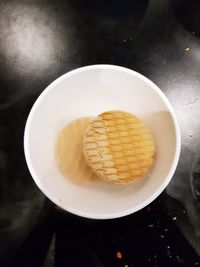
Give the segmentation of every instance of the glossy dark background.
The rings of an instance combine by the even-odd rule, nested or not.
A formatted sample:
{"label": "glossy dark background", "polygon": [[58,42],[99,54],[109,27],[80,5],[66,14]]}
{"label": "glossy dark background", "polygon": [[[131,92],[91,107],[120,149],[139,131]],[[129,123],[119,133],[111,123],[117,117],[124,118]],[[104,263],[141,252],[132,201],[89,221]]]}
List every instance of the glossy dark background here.
{"label": "glossy dark background", "polygon": [[[164,0],[125,0],[121,1],[107,0],[48,0],[0,0],[0,266],[84,266],[107,267],[121,266],[125,267],[155,266],[200,266],[200,162],[199,158],[200,143],[200,5],[198,0],[178,0],[174,1]],[[182,152],[177,170],[170,184],[162,195],[149,206],[141,211],[121,219],[105,221],[88,220],[71,215],[61,210],[48,201],[35,185],[26,166],[23,150],[23,135],[25,123],[31,107],[38,96],[54,79],[70,70],[82,66],[99,63],[121,65],[137,71],[145,75],[157,84],[169,98],[177,114],[181,129],[182,139]]]}

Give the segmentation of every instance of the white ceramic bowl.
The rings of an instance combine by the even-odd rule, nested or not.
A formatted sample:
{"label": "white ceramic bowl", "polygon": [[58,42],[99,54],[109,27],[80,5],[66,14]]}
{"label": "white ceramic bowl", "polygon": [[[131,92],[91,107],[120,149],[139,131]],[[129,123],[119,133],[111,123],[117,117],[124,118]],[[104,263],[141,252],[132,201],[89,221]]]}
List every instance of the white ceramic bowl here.
{"label": "white ceramic bowl", "polygon": [[[165,189],[172,177],[176,168],[178,162],[180,151],[180,132],[176,117],[172,107],[166,97],[154,83],[137,72],[122,67],[110,65],[94,65],[77,69],[67,73],[60,77],[47,87],[38,98],[33,107],[29,115],[25,128],[24,143],[25,155],[28,167],[35,182],[44,194],[56,204],[65,210],[77,215],[90,218],[101,219],[115,218],[127,215],[137,211],[149,204]],[[151,130],[155,141],[156,151],[156,156],[154,165],[147,179],[139,180],[130,185],[123,186],[110,184],[103,182],[96,183],[86,186],[73,184],[69,180],[62,176],[56,166],[54,155],[55,141],[60,130],[68,123],[74,119],[84,116],[95,116],[104,111],[118,109],[133,113],[141,118]]]}

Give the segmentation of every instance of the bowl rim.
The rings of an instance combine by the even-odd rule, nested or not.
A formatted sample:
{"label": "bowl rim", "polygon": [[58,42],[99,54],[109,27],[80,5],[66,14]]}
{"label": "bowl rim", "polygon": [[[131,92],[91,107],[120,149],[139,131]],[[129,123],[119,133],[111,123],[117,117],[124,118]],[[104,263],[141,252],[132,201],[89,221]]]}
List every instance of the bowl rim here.
{"label": "bowl rim", "polygon": [[[77,68],[66,73],[62,75],[56,79],[46,87],[38,97],[32,107],[29,113],[26,123],[24,133],[24,152],[27,165],[30,173],[33,179],[38,187],[44,194],[48,198],[54,203],[61,208],[66,211],[79,216],[91,219],[110,219],[119,218],[133,213],[138,211],[146,206],[156,199],[163,191],[167,186],[172,178],[178,164],[181,148],[181,138],[180,129],[176,115],[174,110],[171,104],[168,99],[158,86],[149,79],[143,75],[133,70],[121,66],[106,64],[97,64],[95,65],[90,65]],[[142,80],[151,87],[151,89],[155,91],[165,103],[171,115],[173,122],[175,130],[176,144],[175,151],[172,163],[167,175],[162,183],[153,194],[139,204],[131,208],[127,209],[123,211],[106,214],[94,214],[90,212],[84,212],[80,210],[75,209],[65,205],[52,195],[40,181],[39,177],[37,175],[31,162],[31,157],[29,153],[28,147],[29,139],[29,134],[32,121],[34,114],[44,97],[59,83],[63,80],[72,76],[86,71],[95,70],[95,69],[121,71],[133,75]]]}

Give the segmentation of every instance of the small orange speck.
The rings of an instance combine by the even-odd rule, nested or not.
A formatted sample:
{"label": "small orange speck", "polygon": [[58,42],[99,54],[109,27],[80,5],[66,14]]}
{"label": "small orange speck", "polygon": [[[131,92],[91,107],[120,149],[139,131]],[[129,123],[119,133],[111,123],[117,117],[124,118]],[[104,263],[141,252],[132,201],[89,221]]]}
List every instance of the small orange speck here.
{"label": "small orange speck", "polygon": [[128,264],[125,264],[124,267],[128,267]]}
{"label": "small orange speck", "polygon": [[185,50],[187,52],[191,49],[188,47],[186,47]]}
{"label": "small orange speck", "polygon": [[145,210],[147,213],[151,212],[152,208],[149,206],[148,205],[145,209]]}
{"label": "small orange speck", "polygon": [[119,250],[116,254],[116,256],[118,259],[122,259],[122,254]]}

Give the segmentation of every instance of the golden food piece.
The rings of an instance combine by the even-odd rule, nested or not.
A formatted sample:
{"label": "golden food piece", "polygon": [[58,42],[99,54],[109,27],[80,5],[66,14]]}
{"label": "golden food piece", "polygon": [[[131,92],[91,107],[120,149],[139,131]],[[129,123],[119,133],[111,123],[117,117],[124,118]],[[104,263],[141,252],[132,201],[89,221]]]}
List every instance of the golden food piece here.
{"label": "golden food piece", "polygon": [[88,164],[96,175],[104,180],[120,184],[126,184],[131,182],[138,178],[145,177],[153,163],[155,151],[153,139],[150,132],[139,118],[127,112],[121,111],[109,111],[101,114],[89,124],[85,132],[83,143],[83,151]]}

